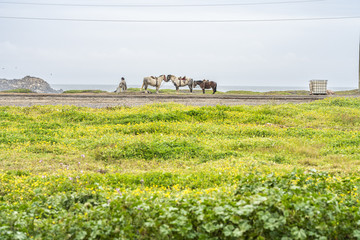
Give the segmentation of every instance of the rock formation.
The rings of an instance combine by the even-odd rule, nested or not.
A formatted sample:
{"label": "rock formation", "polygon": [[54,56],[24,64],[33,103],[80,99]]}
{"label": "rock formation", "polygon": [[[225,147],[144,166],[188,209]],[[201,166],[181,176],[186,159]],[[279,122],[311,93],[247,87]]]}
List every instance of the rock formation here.
{"label": "rock formation", "polygon": [[56,90],[50,87],[50,85],[44,80],[40,78],[28,76],[25,77],[21,79],[6,80],[8,79],[0,79],[0,91],[8,90],[21,89],[28,89],[36,93],[60,93],[63,91],[61,90]]}

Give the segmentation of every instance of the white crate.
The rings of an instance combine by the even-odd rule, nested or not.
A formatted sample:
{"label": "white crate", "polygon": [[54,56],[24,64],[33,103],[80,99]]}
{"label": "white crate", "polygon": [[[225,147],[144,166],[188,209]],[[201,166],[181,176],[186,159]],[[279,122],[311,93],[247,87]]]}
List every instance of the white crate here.
{"label": "white crate", "polygon": [[326,95],[327,93],[327,80],[310,80],[309,86],[310,90],[310,95]]}

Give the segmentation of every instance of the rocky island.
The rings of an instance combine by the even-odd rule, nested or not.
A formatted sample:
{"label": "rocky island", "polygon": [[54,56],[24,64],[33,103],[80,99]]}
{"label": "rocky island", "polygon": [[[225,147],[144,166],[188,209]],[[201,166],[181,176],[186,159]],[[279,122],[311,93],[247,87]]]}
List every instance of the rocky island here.
{"label": "rocky island", "polygon": [[40,78],[30,76],[26,76],[25,78],[19,79],[8,80],[6,79],[0,79],[0,91],[12,90],[17,89],[28,89],[36,93],[60,93],[63,91],[61,90],[56,90],[50,87],[50,85],[44,80]]}

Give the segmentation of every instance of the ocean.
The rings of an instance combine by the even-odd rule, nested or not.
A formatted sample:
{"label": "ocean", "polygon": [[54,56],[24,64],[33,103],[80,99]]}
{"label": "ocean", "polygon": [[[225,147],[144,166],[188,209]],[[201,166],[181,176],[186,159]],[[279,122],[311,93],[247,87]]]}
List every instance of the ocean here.
{"label": "ocean", "polygon": [[[217,91],[224,92],[236,90],[250,91],[259,92],[277,91],[298,90],[309,90],[309,86],[251,86],[247,86],[225,85],[218,85]],[[74,84],[50,84],[51,87],[56,90],[60,90],[61,89],[65,91],[68,90],[101,90],[110,92],[114,92],[118,85],[96,85]],[[332,87],[328,86],[328,89],[335,91],[340,91],[356,89],[355,87]],[[160,89],[175,89],[175,87],[171,84],[164,84]],[[128,88],[139,88],[142,86],[136,85],[128,85]],[[186,86],[180,89],[188,89]],[[156,89],[153,87],[148,87],[151,89]],[[199,86],[197,89],[200,90]]]}

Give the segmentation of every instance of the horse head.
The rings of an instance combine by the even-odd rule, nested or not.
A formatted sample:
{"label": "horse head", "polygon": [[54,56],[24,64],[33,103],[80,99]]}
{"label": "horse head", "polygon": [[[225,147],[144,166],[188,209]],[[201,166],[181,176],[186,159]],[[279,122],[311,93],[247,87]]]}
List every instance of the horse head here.
{"label": "horse head", "polygon": [[167,82],[171,79],[169,79],[169,75],[168,75],[162,74],[164,75],[159,76],[162,77],[165,82]]}
{"label": "horse head", "polygon": [[193,81],[194,88],[199,85],[199,87],[202,82],[203,81],[201,81]]}

